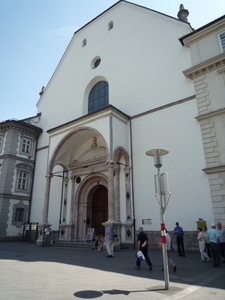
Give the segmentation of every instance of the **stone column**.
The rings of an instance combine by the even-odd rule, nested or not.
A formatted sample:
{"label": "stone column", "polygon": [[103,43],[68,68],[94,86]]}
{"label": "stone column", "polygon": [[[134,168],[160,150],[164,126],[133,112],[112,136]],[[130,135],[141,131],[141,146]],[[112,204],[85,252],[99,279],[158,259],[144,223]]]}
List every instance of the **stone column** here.
{"label": "stone column", "polygon": [[78,203],[79,199],[76,197],[74,200],[75,204],[74,202],[74,215],[75,213],[74,220],[74,224],[75,228],[74,233],[74,238],[77,239],[78,237],[78,225],[79,213],[78,209],[79,211],[79,207]]}
{"label": "stone column", "polygon": [[63,205],[63,214],[62,223],[66,223],[66,217],[67,207],[67,203],[68,187],[68,183],[69,179],[70,178],[66,177],[64,179],[64,191],[63,200],[64,198]]}
{"label": "stone column", "polygon": [[126,196],[125,194],[126,198],[126,221],[131,221],[131,200],[130,195],[131,197],[130,179],[130,167],[126,167],[124,168],[125,178],[125,188]]}
{"label": "stone column", "polygon": [[42,223],[39,224],[38,229],[38,238],[36,242],[36,243],[38,246],[42,246],[43,245],[44,237],[44,231],[48,224],[48,216],[49,204],[49,200],[51,181],[52,176],[51,174],[47,174],[46,177],[46,181],[45,196],[43,209],[42,218]]}
{"label": "stone column", "polygon": [[74,204],[75,198],[75,176],[71,176],[70,179],[72,183],[71,192],[70,209],[70,217],[69,222],[66,226],[66,239],[70,241],[72,241],[74,237],[74,210],[75,202]]}
{"label": "stone column", "polygon": [[120,165],[116,164],[115,165],[114,169],[115,175],[115,218],[116,222],[120,222]]}
{"label": "stone column", "polygon": [[115,203],[114,182],[114,167],[115,161],[111,160],[107,160],[106,163],[108,167],[108,221],[113,222],[114,222],[115,218]]}
{"label": "stone column", "polygon": [[64,177],[63,186],[64,186],[63,191],[64,191],[63,196],[62,210],[62,214],[60,217],[62,220],[61,224],[59,224],[59,240],[71,240],[70,235],[71,235],[71,231],[70,227],[66,224],[67,204],[68,187],[68,183],[69,179],[68,177]]}
{"label": "stone column", "polygon": [[74,215],[75,199],[75,176],[71,176],[70,178],[72,183],[71,194],[70,212],[70,217],[69,224],[73,224],[74,222]]}
{"label": "stone column", "polygon": [[131,200],[131,196],[130,177],[130,167],[126,167],[124,168],[125,178],[125,186],[126,210],[126,221],[124,225],[125,227],[126,238],[125,241],[129,243],[133,243],[133,223],[132,219]]}
{"label": "stone column", "polygon": [[52,175],[48,174],[46,176],[46,180],[45,197],[43,211],[42,217],[42,221],[43,223],[47,223],[48,219],[49,202],[49,198],[50,192],[51,181]]}

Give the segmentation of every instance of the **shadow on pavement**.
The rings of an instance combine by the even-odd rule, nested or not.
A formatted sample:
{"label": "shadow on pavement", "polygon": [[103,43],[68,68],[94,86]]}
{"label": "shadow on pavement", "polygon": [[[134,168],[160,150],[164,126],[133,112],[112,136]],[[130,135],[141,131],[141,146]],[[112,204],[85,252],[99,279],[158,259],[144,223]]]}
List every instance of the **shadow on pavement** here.
{"label": "shadow on pavement", "polygon": [[[60,248],[58,247],[39,247],[34,244],[13,242],[9,243],[0,243],[0,260],[16,260],[26,262],[35,262],[39,261],[46,262],[53,262],[88,268],[117,273],[144,278],[149,278],[164,281],[164,273],[162,270],[163,265],[162,254],[161,250],[150,250],[149,255],[153,264],[153,270],[149,271],[146,263],[142,262],[140,271],[135,269],[136,253],[136,249],[126,249],[114,253],[114,258],[106,258],[107,254],[105,249],[99,252],[86,249]],[[195,252],[187,253],[186,257],[177,257],[177,253],[174,251],[171,256],[177,266],[177,270],[174,274],[171,267],[169,266],[170,273],[169,276],[170,283],[178,283],[190,285],[198,285],[210,278],[212,278],[211,282],[206,282],[208,287],[211,287],[221,289],[225,289],[225,266],[221,269],[213,268],[212,263],[200,262],[200,254]],[[127,291],[121,291],[113,290],[111,291],[102,291],[105,293],[115,294],[119,292],[124,293],[130,293]],[[211,277],[215,275],[215,281],[213,277]],[[89,291],[82,291],[87,293]]]}

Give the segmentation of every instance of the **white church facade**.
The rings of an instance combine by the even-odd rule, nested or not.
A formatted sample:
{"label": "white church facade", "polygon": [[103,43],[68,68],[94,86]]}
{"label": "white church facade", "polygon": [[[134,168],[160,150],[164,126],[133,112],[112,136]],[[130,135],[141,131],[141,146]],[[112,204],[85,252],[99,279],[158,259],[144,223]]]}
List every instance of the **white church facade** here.
{"label": "white church facade", "polygon": [[[36,126],[43,131],[38,133],[32,188],[29,206],[29,222],[39,222],[37,244],[42,245],[44,228],[50,223],[58,235],[60,241],[85,241],[88,228],[94,228],[96,233],[104,233],[107,221],[113,222],[118,234],[118,243],[133,245],[137,228],[142,226],[151,239],[153,244],[157,245],[156,235],[160,230],[159,204],[155,196],[154,176],[157,172],[153,164],[153,159],[145,154],[147,150],[158,148],[165,148],[170,152],[164,157],[161,172],[168,172],[169,188],[171,195],[166,212],[166,224],[168,231],[172,231],[177,220],[187,234],[186,247],[193,248],[193,245],[188,246],[188,240],[196,235],[196,222],[201,218],[209,223],[219,220],[225,223],[225,139],[224,131],[225,89],[224,73],[225,67],[225,57],[223,45],[223,35],[225,31],[225,22],[224,18],[194,32],[189,23],[126,1],[120,1],[74,33],[74,35],[47,86],[42,89],[37,106],[38,113],[34,124],[31,117],[23,121]],[[207,54],[203,45],[214,42],[214,47]],[[3,160],[4,142],[7,138],[7,130],[2,143],[0,160]],[[7,202],[10,210],[14,202],[9,196]],[[11,224],[8,215],[6,233]],[[17,227],[19,235],[22,227]]]}

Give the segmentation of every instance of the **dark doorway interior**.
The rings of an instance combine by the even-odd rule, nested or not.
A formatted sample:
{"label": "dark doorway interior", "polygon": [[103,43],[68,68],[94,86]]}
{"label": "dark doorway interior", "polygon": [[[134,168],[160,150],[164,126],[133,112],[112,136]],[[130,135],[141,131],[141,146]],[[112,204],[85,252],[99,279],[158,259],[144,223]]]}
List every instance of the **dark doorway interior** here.
{"label": "dark doorway interior", "polygon": [[108,220],[108,192],[107,188],[103,186],[99,186],[99,188],[94,192],[92,200],[92,226],[95,230],[95,233],[98,234],[103,234],[104,236],[105,231],[104,226],[101,224]]}

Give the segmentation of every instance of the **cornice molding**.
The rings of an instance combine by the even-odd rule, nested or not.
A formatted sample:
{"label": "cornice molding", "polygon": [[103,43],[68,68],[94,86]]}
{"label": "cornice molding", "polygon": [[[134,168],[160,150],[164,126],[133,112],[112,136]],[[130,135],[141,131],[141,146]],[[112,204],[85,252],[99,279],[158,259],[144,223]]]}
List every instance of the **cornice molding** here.
{"label": "cornice molding", "polygon": [[218,110],[205,114],[195,117],[198,121],[204,120],[204,119],[218,115],[223,114],[225,113],[225,108],[223,108]]}
{"label": "cornice molding", "polygon": [[22,125],[20,125],[17,123],[9,123],[7,124],[1,125],[0,128],[0,133],[4,133],[9,130],[16,130],[22,133],[22,134],[26,134],[30,136],[36,137],[36,138],[40,135],[37,133],[38,132]]}
{"label": "cornice molding", "polygon": [[197,30],[193,32],[188,36],[183,38],[183,43],[186,47],[190,47],[192,43],[193,43],[197,40],[204,37],[204,36],[212,33],[213,31],[224,30],[225,19],[223,17],[222,19],[214,23],[209,26],[207,26],[200,30],[199,31]]}
{"label": "cornice molding", "polygon": [[207,174],[211,174],[215,173],[224,172],[225,170],[225,165],[222,166],[209,168],[203,169],[202,170],[203,172]]}
{"label": "cornice molding", "polygon": [[223,53],[204,62],[194,66],[184,71],[183,72],[183,73],[187,78],[192,79],[212,71],[214,71],[214,70],[225,66],[225,53]]}

